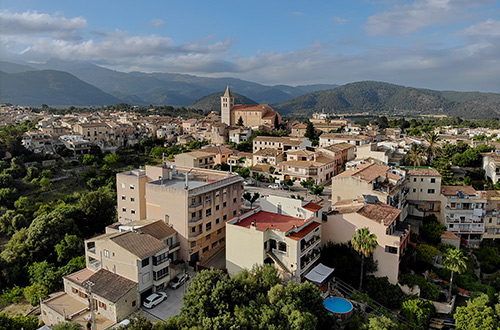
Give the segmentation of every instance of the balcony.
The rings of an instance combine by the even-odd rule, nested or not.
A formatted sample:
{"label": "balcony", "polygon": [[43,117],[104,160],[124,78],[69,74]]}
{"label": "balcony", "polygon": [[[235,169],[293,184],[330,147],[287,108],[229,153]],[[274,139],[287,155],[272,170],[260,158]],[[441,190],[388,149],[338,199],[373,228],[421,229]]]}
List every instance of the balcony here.
{"label": "balcony", "polygon": [[301,241],[301,256],[303,256],[305,254],[318,244],[319,244],[320,240],[320,236],[316,235],[308,241]]}
{"label": "balcony", "polygon": [[300,263],[301,267],[300,265],[301,272],[300,270],[301,275],[303,273],[312,265],[317,261],[318,261],[320,257],[320,253],[319,250],[312,250],[310,253],[305,256],[301,257]]}
{"label": "balcony", "polygon": [[170,245],[169,246],[169,251],[170,253],[176,251],[174,250],[178,250],[180,246],[180,242],[179,241],[174,243]]}
{"label": "balcony", "polygon": [[97,270],[101,269],[102,265],[101,267],[101,262],[98,260],[93,258],[89,258],[89,264],[90,268],[92,268],[96,270]]}
{"label": "balcony", "polygon": [[188,221],[191,222],[196,222],[202,219],[204,217],[202,216],[197,216],[192,218]]}
{"label": "balcony", "polygon": [[200,230],[198,233],[198,231],[194,233],[190,232],[189,234],[189,238],[196,238],[202,234],[202,233]]}
{"label": "balcony", "polygon": [[189,212],[193,212],[196,211],[203,206],[203,202],[202,201],[198,201],[200,202],[192,203],[188,206]]}

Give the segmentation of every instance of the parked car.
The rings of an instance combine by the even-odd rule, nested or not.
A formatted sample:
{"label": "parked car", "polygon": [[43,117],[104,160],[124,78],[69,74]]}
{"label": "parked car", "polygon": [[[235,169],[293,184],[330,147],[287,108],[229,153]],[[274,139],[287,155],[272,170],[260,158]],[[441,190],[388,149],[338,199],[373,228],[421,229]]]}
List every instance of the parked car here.
{"label": "parked car", "polygon": [[249,179],[244,180],[243,185],[254,185],[255,183],[255,181],[254,180],[249,178]]}
{"label": "parked car", "polygon": [[167,299],[168,295],[164,292],[158,292],[152,294],[145,299],[143,303],[144,307],[148,308],[152,308],[156,306],[162,302],[163,300]]}
{"label": "parked car", "polygon": [[180,274],[175,277],[169,282],[169,286],[173,289],[177,289],[179,287],[189,279],[189,275],[187,274]]}
{"label": "parked car", "polygon": [[268,188],[275,189],[279,189],[280,187],[280,185],[276,183],[269,185]]}

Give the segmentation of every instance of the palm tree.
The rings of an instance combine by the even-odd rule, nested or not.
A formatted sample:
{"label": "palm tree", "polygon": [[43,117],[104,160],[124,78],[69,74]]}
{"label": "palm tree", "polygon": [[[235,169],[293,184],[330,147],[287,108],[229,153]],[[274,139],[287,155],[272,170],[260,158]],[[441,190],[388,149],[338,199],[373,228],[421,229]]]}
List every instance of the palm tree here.
{"label": "palm tree", "polygon": [[450,248],[445,253],[442,261],[443,267],[451,271],[449,294],[450,300],[451,298],[453,276],[454,272],[461,274],[465,272],[467,268],[467,263],[468,259],[464,251],[465,250]]}
{"label": "palm tree", "polygon": [[372,252],[374,252],[378,244],[376,235],[370,232],[369,228],[365,227],[365,228],[358,229],[351,239],[351,243],[353,247],[357,252],[361,253],[362,258],[361,261],[361,271],[359,289],[360,291],[362,287],[363,276],[363,272],[364,258],[370,256]]}
{"label": "palm tree", "polygon": [[429,132],[431,133],[426,133],[424,136],[425,141],[428,143],[427,150],[428,163],[430,164],[436,155],[439,149],[437,143],[440,139],[438,134],[434,132]]}
{"label": "palm tree", "polygon": [[414,167],[419,166],[424,162],[424,151],[421,146],[420,146],[416,144],[412,144],[411,148],[408,152],[406,156],[407,161],[413,165]]}

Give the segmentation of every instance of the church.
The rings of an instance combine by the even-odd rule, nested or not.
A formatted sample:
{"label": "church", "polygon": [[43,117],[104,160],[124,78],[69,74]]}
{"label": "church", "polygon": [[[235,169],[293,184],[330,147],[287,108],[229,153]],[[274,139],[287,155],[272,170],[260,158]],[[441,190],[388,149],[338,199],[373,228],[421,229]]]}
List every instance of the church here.
{"label": "church", "polygon": [[256,127],[264,125],[274,128],[277,128],[282,119],[280,114],[267,104],[252,105],[234,104],[234,99],[228,85],[225,92],[221,99],[221,118],[222,122],[230,126],[236,126],[236,125],[241,117],[244,127]]}

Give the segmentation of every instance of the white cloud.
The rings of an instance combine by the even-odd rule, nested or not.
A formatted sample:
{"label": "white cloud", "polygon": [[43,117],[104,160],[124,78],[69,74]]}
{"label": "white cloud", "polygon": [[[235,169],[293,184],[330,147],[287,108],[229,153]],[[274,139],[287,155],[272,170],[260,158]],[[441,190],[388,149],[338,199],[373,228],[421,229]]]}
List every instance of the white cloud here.
{"label": "white cloud", "polygon": [[342,17],[337,16],[333,16],[335,17],[332,17],[332,20],[337,23],[340,24],[345,24],[347,21],[347,19]]}
{"label": "white cloud", "polygon": [[465,36],[500,36],[500,20],[489,19],[485,21],[471,26],[458,33]]}
{"label": "white cloud", "polygon": [[0,23],[1,33],[4,35],[30,35],[51,34],[53,38],[60,39],[75,39],[75,33],[87,26],[87,22],[85,18],[81,17],[77,17],[68,19],[59,15],[52,16],[47,14],[39,13],[35,11],[29,11],[22,13],[11,13],[7,11],[2,11],[0,14]]}
{"label": "white cloud", "polygon": [[161,26],[166,24],[166,21],[162,19],[153,19],[149,21],[149,25],[154,26],[152,27],[159,28]]}
{"label": "white cloud", "polygon": [[442,25],[466,19],[470,16],[467,9],[479,6],[488,3],[488,1],[475,1],[461,0],[457,1],[447,0],[416,0],[410,4],[398,5],[393,6],[389,11],[381,12],[368,17],[367,21],[364,27],[367,33],[374,36],[383,35],[406,35],[417,31],[429,26],[438,25]]}

